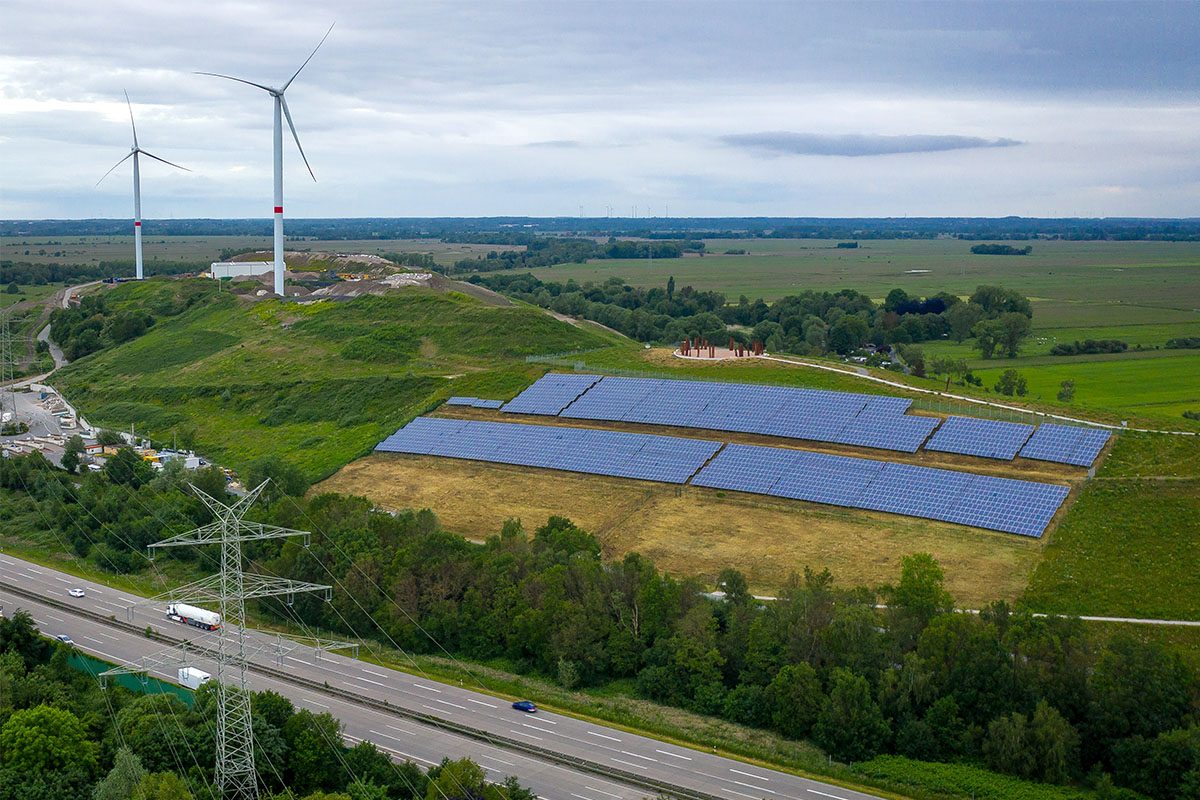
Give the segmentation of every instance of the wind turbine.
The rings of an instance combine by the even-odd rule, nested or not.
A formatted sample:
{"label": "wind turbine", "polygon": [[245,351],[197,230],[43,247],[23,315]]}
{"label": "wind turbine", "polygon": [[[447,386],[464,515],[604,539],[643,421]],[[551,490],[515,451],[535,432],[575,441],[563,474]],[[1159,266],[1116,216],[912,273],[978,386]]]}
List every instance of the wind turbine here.
{"label": "wind turbine", "polygon": [[131,104],[126,90],[125,95],[129,110],[133,135],[133,143],[130,153],[115,164],[97,183],[97,186],[122,163],[132,157],[133,161],[133,174],[135,226],[135,277],[139,280],[143,279],[142,232],[142,224],[140,194],[140,180],[139,155],[143,155],[174,167],[186,171],[190,170],[154,155],[140,148],[137,139]]}
{"label": "wind turbine", "polygon": [[274,293],[282,297],[284,293],[283,194],[283,150],[282,117],[285,117],[306,167],[315,183],[315,175],[308,163],[297,134],[284,95],[286,90],[309,62],[333,29],[333,24],[316,47],[295,72],[281,87],[275,88],[228,75],[206,72],[195,73],[236,81],[259,88],[269,93],[274,98],[274,209],[273,213],[274,219]]}

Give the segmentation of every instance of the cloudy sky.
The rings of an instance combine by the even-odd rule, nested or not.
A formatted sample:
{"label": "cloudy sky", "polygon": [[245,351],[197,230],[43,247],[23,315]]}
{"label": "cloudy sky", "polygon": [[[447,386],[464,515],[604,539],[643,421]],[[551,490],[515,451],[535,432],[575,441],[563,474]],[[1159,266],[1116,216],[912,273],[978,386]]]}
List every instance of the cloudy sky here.
{"label": "cloudy sky", "polygon": [[213,70],[276,86],[291,76],[332,22],[334,31],[286,95],[316,182],[309,178],[293,142],[285,142],[285,206],[292,217],[375,216],[578,215],[653,216],[1200,216],[1200,3],[1000,3],[612,2],[448,2],[343,0],[336,2],[0,0],[0,218],[124,217],[132,212],[130,164],[95,184],[129,149],[131,139],[122,88],[130,92],[142,148],[194,170],[187,174],[153,162],[142,165],[145,217],[268,217],[271,204],[271,100],[260,89],[193,73]]}

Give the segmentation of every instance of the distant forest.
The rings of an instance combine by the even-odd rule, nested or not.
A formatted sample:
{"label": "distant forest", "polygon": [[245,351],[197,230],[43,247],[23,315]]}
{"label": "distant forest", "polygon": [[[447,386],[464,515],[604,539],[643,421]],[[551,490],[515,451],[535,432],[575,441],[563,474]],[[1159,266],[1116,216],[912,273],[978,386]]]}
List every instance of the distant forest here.
{"label": "distant forest", "polygon": [[[1200,219],[1116,218],[1093,219],[1081,218],[1051,219],[1011,217],[999,218],[793,218],[778,217],[716,218],[500,217],[444,218],[374,218],[288,219],[288,236],[321,239],[366,239],[427,238],[500,244],[511,242],[514,234],[530,236],[549,233],[594,236],[635,236],[654,239],[741,238],[888,239],[920,239],[948,236],[969,240],[1027,240],[1036,239],[1200,241]],[[24,236],[129,235],[130,227],[128,219],[93,219],[85,220],[0,220],[0,237]],[[249,219],[190,219],[146,220],[156,235],[271,235],[270,218]]]}

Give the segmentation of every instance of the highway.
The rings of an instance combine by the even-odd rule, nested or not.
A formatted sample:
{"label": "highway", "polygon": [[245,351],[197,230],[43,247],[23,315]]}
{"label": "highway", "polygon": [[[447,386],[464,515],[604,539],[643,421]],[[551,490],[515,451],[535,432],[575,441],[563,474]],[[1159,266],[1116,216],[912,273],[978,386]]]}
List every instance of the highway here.
{"label": "highway", "polygon": [[[297,645],[280,656],[275,636],[250,631],[251,641],[262,648],[250,660],[268,674],[250,672],[252,689],[272,689],[290,698],[298,707],[330,712],[344,723],[347,741],[371,740],[384,752],[428,766],[446,757],[471,756],[495,781],[510,773],[546,800],[633,800],[657,793],[646,788],[655,782],[676,787],[689,794],[738,800],[874,800],[878,797],[545,711],[527,714],[511,709],[508,701],[483,693]],[[88,612],[126,622],[128,608],[144,599],[0,553],[0,604],[7,615],[19,608],[28,609],[46,635],[68,634],[80,650],[116,663],[130,663],[164,651],[166,645],[137,632],[149,626],[165,636],[215,647],[215,634],[169,621],[162,607],[142,605],[131,618],[136,630],[103,624],[81,614]],[[151,669],[153,676],[174,681],[177,666],[191,665],[215,674],[215,666],[203,657]],[[535,754],[538,749],[589,764],[581,769],[558,764]],[[59,604],[52,606],[12,593],[9,585]],[[67,590],[76,586],[85,588],[85,598],[69,598]],[[454,731],[459,726],[481,732],[472,736]],[[524,745],[525,751],[514,750],[509,743]],[[420,721],[405,714],[425,715]],[[60,606],[77,607],[76,614]],[[323,691],[325,685],[340,697]]]}

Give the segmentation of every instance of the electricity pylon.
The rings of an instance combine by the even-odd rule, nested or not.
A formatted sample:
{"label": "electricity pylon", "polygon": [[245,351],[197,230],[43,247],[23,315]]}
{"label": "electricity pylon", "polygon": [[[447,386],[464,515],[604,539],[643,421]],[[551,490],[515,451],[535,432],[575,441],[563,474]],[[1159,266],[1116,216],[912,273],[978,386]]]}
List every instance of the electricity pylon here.
{"label": "electricity pylon", "polygon": [[308,545],[309,532],[244,521],[243,517],[266,485],[265,481],[231,506],[221,502],[193,486],[193,491],[214,514],[214,521],[204,526],[149,545],[150,550],[167,547],[220,545],[220,572],[172,591],[171,598],[180,602],[217,602],[222,619],[218,632],[216,688],[218,716],[215,776],[218,792],[229,800],[255,800],[258,790],[254,758],[250,696],[247,684],[247,645],[245,625],[245,600],[273,596],[285,596],[289,603],[297,592],[323,591],[329,600],[332,587],[255,574],[246,574],[243,568],[242,544],[246,542],[303,535]]}
{"label": "electricity pylon", "polygon": [[10,420],[15,427],[17,421],[15,397],[11,385],[14,379],[14,357],[12,349],[12,339],[9,324],[10,311],[2,311],[0,315],[0,426]]}

